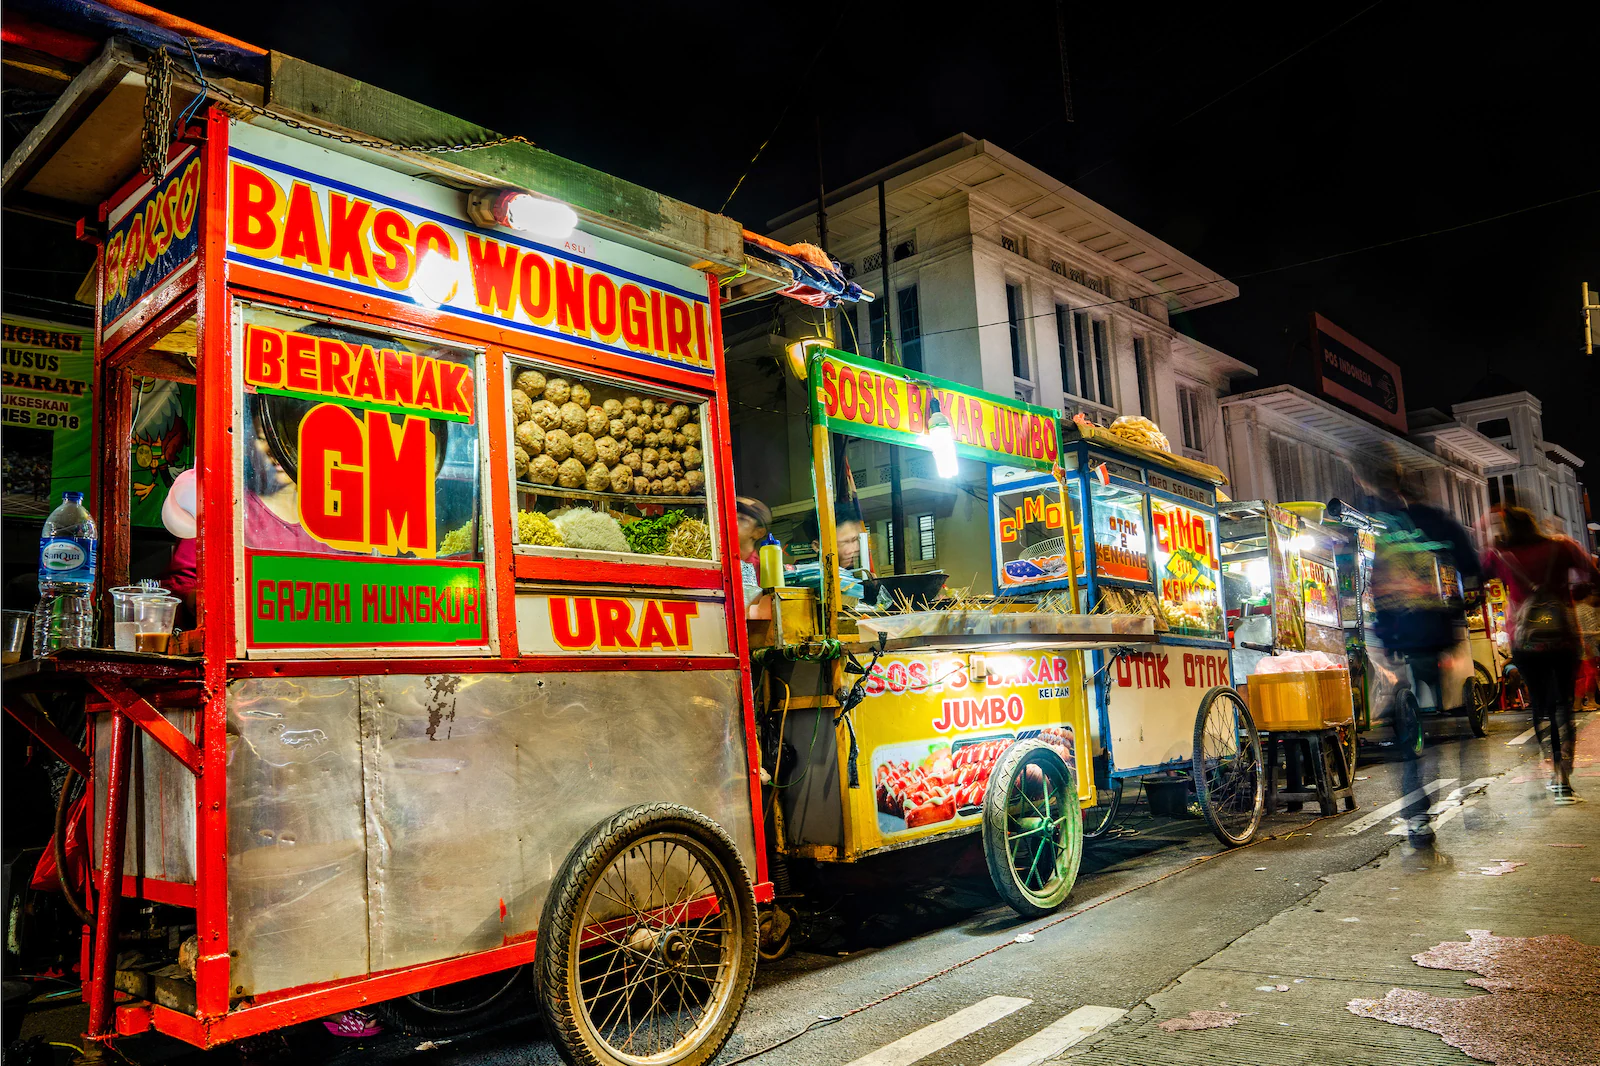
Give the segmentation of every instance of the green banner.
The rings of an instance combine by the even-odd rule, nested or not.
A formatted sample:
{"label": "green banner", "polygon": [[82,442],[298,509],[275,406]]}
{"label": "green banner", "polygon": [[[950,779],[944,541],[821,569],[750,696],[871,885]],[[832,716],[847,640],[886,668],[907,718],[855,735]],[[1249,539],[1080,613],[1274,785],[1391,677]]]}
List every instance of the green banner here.
{"label": "green banner", "polygon": [[251,553],[248,558],[247,644],[254,648],[291,647],[393,647],[485,645],[488,638],[489,603],[482,564],[452,564],[418,560],[386,560],[348,556],[276,555]]}
{"label": "green banner", "polygon": [[1058,412],[863,357],[824,348],[811,358],[809,385],[812,423],[826,426],[832,432],[916,448],[929,449],[928,423],[935,403],[950,425],[958,454],[986,463],[1049,471],[1059,463]]}
{"label": "green banner", "polygon": [[7,517],[48,515],[60,501],[63,491],[89,492],[93,364],[92,330],[6,315],[3,320],[3,395],[0,400],[3,417],[3,512]]}

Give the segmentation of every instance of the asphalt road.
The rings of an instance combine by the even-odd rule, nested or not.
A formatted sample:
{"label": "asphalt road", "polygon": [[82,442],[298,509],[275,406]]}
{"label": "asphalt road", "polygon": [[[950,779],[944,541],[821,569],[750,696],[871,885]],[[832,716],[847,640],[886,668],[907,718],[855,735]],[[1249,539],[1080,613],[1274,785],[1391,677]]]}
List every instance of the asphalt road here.
{"label": "asphalt road", "polygon": [[[1090,845],[1068,909],[1049,919],[1024,921],[995,900],[973,838],[899,853],[892,864],[857,871],[852,882],[819,899],[819,912],[801,918],[808,946],[761,968],[740,1024],[719,1061],[729,1063],[792,1036],[812,1023],[879,1001],[878,1005],[812,1031],[752,1059],[759,1066],[830,1064],[872,1066],[1022,1066],[1027,1054],[989,1061],[1085,1006],[1128,1009],[1172,983],[1181,974],[1321,888],[1321,877],[1369,864],[1403,838],[1388,834],[1394,819],[1378,810],[1401,797],[1400,762],[1370,734],[1357,773],[1358,811],[1320,819],[1313,809],[1269,816],[1255,845],[1228,852],[1199,820],[1152,818],[1141,803],[1122,823],[1130,831]],[[523,1019],[447,1039],[394,1032],[360,1042],[338,1041],[312,1025],[287,1035],[287,1049],[297,1060],[372,1064],[419,1061],[465,1066],[553,1064],[560,1061],[534,1021]],[[1539,757],[1526,715],[1491,716],[1489,738],[1473,739],[1461,718],[1431,721],[1426,781],[1440,781],[1434,799]],[[147,1038],[126,1045],[141,1063],[217,1061]],[[1469,825],[1475,814],[1470,805],[1456,813]],[[914,1035],[937,1022],[943,1030]]]}

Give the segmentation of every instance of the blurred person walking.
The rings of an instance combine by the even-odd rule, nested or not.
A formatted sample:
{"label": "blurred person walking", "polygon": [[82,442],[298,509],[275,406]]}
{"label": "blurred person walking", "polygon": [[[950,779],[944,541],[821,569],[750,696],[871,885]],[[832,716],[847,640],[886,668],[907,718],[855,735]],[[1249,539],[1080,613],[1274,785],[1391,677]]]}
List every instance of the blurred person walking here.
{"label": "blurred person walking", "polygon": [[1514,662],[1527,684],[1536,735],[1544,722],[1549,741],[1539,737],[1552,762],[1550,789],[1557,804],[1578,802],[1570,781],[1574,754],[1573,698],[1583,641],[1572,598],[1574,572],[1582,582],[1594,582],[1598,578],[1589,557],[1574,541],[1541,533],[1536,517],[1526,508],[1508,507],[1501,514],[1501,531],[1483,560],[1485,573],[1504,582],[1510,603],[1507,620]]}
{"label": "blurred person walking", "polygon": [[1575,694],[1576,709],[1586,711],[1600,708],[1595,698],[1600,692],[1600,585],[1590,585],[1574,592],[1575,610],[1582,647],[1582,654]]}
{"label": "blurred person walking", "polygon": [[[1415,687],[1426,684],[1443,710],[1445,704],[1440,657],[1460,643],[1466,628],[1464,593],[1475,592],[1481,583],[1479,556],[1467,531],[1449,514],[1424,502],[1424,490],[1407,479],[1397,464],[1390,460],[1363,474],[1361,479],[1370,497],[1368,504],[1371,513],[1384,527],[1377,537],[1372,579],[1375,609],[1374,629],[1386,652],[1403,659],[1410,675],[1396,694],[1390,714],[1403,759],[1403,794],[1419,792],[1424,788],[1426,752]],[[1435,839],[1430,816],[1426,812],[1408,819],[1408,840],[1414,848],[1431,848]],[[1457,573],[1461,584],[1447,588],[1440,575]]]}

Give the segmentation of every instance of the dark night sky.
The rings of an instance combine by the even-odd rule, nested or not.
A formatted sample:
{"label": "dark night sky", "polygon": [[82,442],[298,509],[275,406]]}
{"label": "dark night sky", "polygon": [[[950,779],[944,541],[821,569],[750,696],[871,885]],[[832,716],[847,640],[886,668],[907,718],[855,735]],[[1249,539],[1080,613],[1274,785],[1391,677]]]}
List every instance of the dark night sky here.
{"label": "dark night sky", "polygon": [[[995,141],[1240,284],[1240,299],[1195,313],[1183,328],[1262,370],[1262,384],[1284,379],[1305,356],[1306,313],[1316,309],[1403,366],[1409,407],[1447,406],[1492,368],[1544,399],[1546,436],[1584,457],[1586,481],[1600,487],[1600,357],[1582,357],[1579,282],[1600,283],[1600,194],[1437,236],[1283,271],[1276,267],[1473,221],[1600,188],[1600,128],[1592,26],[1578,5],[1516,5],[1484,22],[1470,5],[1383,0],[1321,5],[1094,5],[1066,0],[1075,123],[1064,123],[1054,4],[1037,0],[954,10],[993,13],[988,23],[937,18],[938,5],[855,4],[832,29],[833,9],[771,4],[481,4],[445,25],[439,4],[411,19],[395,4],[290,0],[264,5],[167,0],[161,6],[246,40],[324,65],[715,211],[799,85],[799,95],[727,213],[754,227],[815,195],[813,116],[822,100],[825,173],[831,189],[958,131]],[[810,79],[798,78],[820,46]]]}

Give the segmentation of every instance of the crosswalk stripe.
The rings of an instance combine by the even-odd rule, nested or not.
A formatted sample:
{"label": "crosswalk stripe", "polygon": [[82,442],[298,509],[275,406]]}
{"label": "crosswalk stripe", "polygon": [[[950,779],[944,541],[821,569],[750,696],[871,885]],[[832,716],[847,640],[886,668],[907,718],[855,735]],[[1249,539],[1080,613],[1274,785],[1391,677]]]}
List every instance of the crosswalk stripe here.
{"label": "crosswalk stripe", "polygon": [[[1467,785],[1455,789],[1445,798],[1433,804],[1427,812],[1432,821],[1433,828],[1437,829],[1459,815],[1464,808],[1475,804],[1474,797],[1495,780],[1494,776],[1477,779]],[[1405,836],[1409,829],[1402,818],[1397,825],[1389,830],[1387,835]]]}
{"label": "crosswalk stripe", "polygon": [[1400,798],[1374,810],[1340,831],[1341,835],[1356,835],[1369,829],[1428,795],[1435,794],[1439,789],[1455,783],[1458,779],[1451,778],[1436,780]]}
{"label": "crosswalk stripe", "polygon": [[1031,999],[1002,996],[993,996],[978,1002],[853,1061],[849,1066],[908,1066],[1032,1003]]}
{"label": "crosswalk stripe", "polygon": [[1525,744],[1529,740],[1535,736],[1535,728],[1531,727],[1514,738],[1506,742],[1506,746],[1512,746]]}
{"label": "crosswalk stripe", "polygon": [[986,1062],[982,1066],[1035,1066],[1069,1048],[1125,1015],[1127,1010],[1101,1006],[1087,1005],[1079,1008]]}

